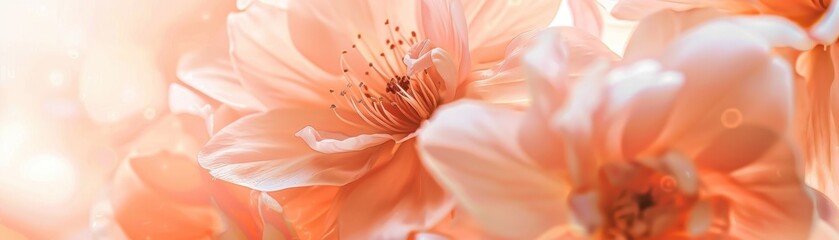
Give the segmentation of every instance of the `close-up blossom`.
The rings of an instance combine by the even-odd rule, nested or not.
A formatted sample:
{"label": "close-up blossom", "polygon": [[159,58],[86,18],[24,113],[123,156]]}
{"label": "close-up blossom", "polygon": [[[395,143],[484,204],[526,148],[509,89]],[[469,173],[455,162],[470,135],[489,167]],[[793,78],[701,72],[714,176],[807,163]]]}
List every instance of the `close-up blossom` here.
{"label": "close-up blossom", "polygon": [[0,239],[619,239],[839,239],[839,103],[833,81],[839,79],[839,4],[829,0],[271,0],[164,1],[160,0],[0,0],[0,107]]}

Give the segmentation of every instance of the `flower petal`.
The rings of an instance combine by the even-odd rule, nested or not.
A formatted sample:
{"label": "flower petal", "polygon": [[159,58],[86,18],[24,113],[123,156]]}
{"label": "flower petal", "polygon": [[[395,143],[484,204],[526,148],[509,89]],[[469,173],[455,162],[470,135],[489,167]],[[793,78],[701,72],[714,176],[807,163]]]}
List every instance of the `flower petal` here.
{"label": "flower petal", "polygon": [[611,12],[612,15],[619,19],[628,20],[639,20],[662,10],[668,10],[683,11],[695,8],[700,8],[704,7],[718,9],[728,12],[755,12],[760,3],[756,3],[750,0],[680,0],[676,1],[668,0],[619,0],[614,6]]}
{"label": "flower petal", "polygon": [[530,31],[522,34],[513,39],[507,47],[505,59],[497,64],[491,69],[475,71],[469,76],[466,96],[495,104],[503,104],[523,108],[528,104],[529,99],[529,95],[525,78],[525,73],[521,67],[521,56],[531,47],[534,37],[538,35],[542,31]]}
{"label": "flower petal", "polygon": [[839,85],[837,81],[839,77],[839,48],[830,45],[827,49],[815,48],[801,55],[797,61],[798,74],[802,75],[805,81],[800,81],[805,85],[800,87],[802,93],[799,100],[805,104],[797,112],[805,117],[800,126],[800,132],[803,137],[803,145],[806,158],[807,180],[808,184],[814,187],[828,196],[832,199],[839,197],[839,191],[836,184],[838,179],[835,174],[837,166],[835,159],[836,153],[833,147],[836,143],[837,134],[825,134],[835,132],[827,129],[839,126],[839,121],[835,121],[839,115]]}
{"label": "flower petal", "polygon": [[173,113],[182,113],[191,114],[202,117],[206,117],[209,109],[209,103],[194,92],[181,85],[173,82],[169,87],[169,110]]}
{"label": "flower petal", "polygon": [[263,230],[262,235],[262,239],[297,239],[296,233],[292,231],[288,221],[286,220],[282,206],[275,199],[265,192],[254,192],[252,198],[254,198],[257,203],[257,212],[262,221]]}
{"label": "flower petal", "polygon": [[649,58],[653,58],[662,54],[666,47],[685,32],[709,20],[722,16],[722,14],[712,9],[697,9],[682,12],[678,12],[670,10],[661,11],[644,18],[637,26],[634,32],[628,41],[624,56],[624,61],[632,61]]}
{"label": "flower petal", "polygon": [[230,61],[229,48],[226,40],[220,43],[216,43],[201,50],[186,54],[179,59],[177,70],[177,75],[180,80],[204,94],[233,108],[239,110],[261,111],[265,109],[264,105],[246,90],[241,84],[239,75],[234,69]]}
{"label": "flower petal", "polygon": [[419,5],[418,12],[420,32],[428,38],[434,46],[441,48],[446,51],[457,68],[458,84],[465,79],[469,72],[471,64],[468,39],[469,38],[467,25],[462,6],[459,0],[419,0]]}
{"label": "flower petal", "polygon": [[340,188],[331,186],[316,186],[312,187],[304,187],[294,188],[267,193],[273,198],[282,206],[282,213],[294,229],[298,237],[305,240],[326,239],[337,239],[337,234],[335,222],[338,208],[335,201]]}
{"label": "flower petal", "polygon": [[[322,137],[320,133],[311,126],[307,126],[296,133],[295,136],[300,137],[312,149],[319,152],[328,154],[354,151],[360,149],[366,149],[366,148],[378,145],[390,140],[395,140],[394,137],[389,134],[364,134],[354,137],[340,136],[341,139],[326,138]],[[338,134],[329,134],[332,135],[340,135]]]}
{"label": "flower petal", "polygon": [[569,0],[568,4],[571,10],[573,17],[573,23],[575,27],[583,29],[594,36],[598,37],[598,38],[602,36],[603,26],[603,18],[600,12],[600,7],[595,0]]}
{"label": "flower petal", "polygon": [[521,62],[527,67],[533,108],[543,114],[551,114],[558,110],[565,102],[568,97],[569,89],[578,82],[577,78],[592,70],[593,63],[600,61],[607,62],[617,60],[617,56],[595,37],[577,28],[563,27],[557,27],[540,32],[537,38],[538,43],[528,50]]}
{"label": "flower petal", "polygon": [[[230,37],[230,52],[233,66],[240,73],[242,85],[268,108],[272,108],[297,104],[311,104],[328,107],[331,101],[327,89],[338,89],[346,83],[338,74],[340,68],[336,62],[340,53],[340,49],[334,49],[334,58],[330,61],[318,64],[308,56],[293,43],[289,27],[295,26],[289,22],[289,11],[259,2],[255,2],[243,12],[231,14],[228,19],[228,29]],[[321,48],[321,51],[329,53],[330,49]],[[327,31],[323,34],[332,33]]]}
{"label": "flower petal", "polygon": [[339,194],[342,203],[338,217],[338,228],[341,238],[358,239],[405,239],[412,231],[429,229],[449,214],[454,203],[450,196],[435,181],[422,166],[416,151],[415,140],[410,140],[401,144],[390,161],[367,174],[362,178],[342,188]]}
{"label": "flower petal", "polygon": [[419,137],[419,146],[423,162],[435,178],[451,192],[463,207],[485,230],[502,237],[511,238],[534,238],[554,225],[564,223],[570,213],[562,203],[566,200],[568,189],[557,176],[550,176],[528,161],[516,144],[517,127],[524,113],[499,107],[465,101],[451,104],[439,110],[431,120],[422,128]]}
{"label": "flower petal", "polygon": [[[567,125],[576,123],[589,124],[591,119],[588,113],[599,103],[599,98],[592,95],[598,94],[603,83],[601,75],[607,70],[609,60],[617,60],[616,56],[595,37],[579,29],[560,27],[541,33],[537,44],[527,52],[522,61],[526,67],[531,98],[530,102],[531,106],[524,121],[519,138],[526,153],[545,167],[556,169],[562,169],[575,175],[583,169],[568,169],[568,165],[563,161],[550,156],[568,156],[566,147],[582,147],[588,138],[590,127]],[[577,152],[574,159],[585,162],[582,157],[588,153]],[[580,140],[582,145],[571,144],[570,138],[586,138]],[[578,179],[574,179],[575,184],[584,184]],[[573,165],[584,168],[589,165]]]}
{"label": "flower petal", "polygon": [[[684,86],[677,99],[668,123],[668,127],[657,141],[663,145],[675,146],[690,156],[723,134],[732,134],[752,139],[750,132],[757,133],[747,129],[738,130],[739,127],[757,128],[767,128],[769,132],[784,133],[792,122],[792,70],[788,63],[780,57],[772,57],[770,48],[747,32],[734,24],[722,20],[702,27],[690,33],[669,48],[674,50],[664,57],[665,67],[682,73],[685,77]],[[745,158],[740,160],[751,161]]]}
{"label": "flower petal", "polygon": [[821,19],[814,25],[811,31],[811,36],[817,40],[822,44],[829,45],[837,43],[837,38],[839,38],[839,4],[833,2],[828,8],[827,12],[825,12]]}
{"label": "flower petal", "polygon": [[664,70],[660,63],[654,60],[642,60],[628,65],[613,69],[606,77],[609,82],[608,96],[606,101],[604,117],[597,125],[606,135],[604,142],[609,154],[616,154],[607,157],[613,159],[630,159],[635,158],[655,141],[659,137],[663,130],[674,105],[673,101],[677,96],[683,84],[684,76],[678,72]]}
{"label": "flower petal", "polygon": [[752,17],[740,17],[730,18],[729,21],[741,26],[744,31],[747,31],[763,39],[771,47],[789,47],[804,51],[813,48],[816,44],[805,31],[793,22],[781,17],[773,16],[754,16]]}
{"label": "flower petal", "polygon": [[747,166],[729,174],[706,171],[699,174],[701,181],[706,187],[708,196],[720,196],[728,200],[730,205],[729,215],[731,220],[730,232],[733,237],[743,239],[768,239],[772,238],[789,239],[804,239],[809,235],[811,224],[816,218],[813,203],[801,178],[801,160],[795,152],[795,144],[787,139],[775,140],[764,154]]}
{"label": "flower petal", "polygon": [[170,237],[191,239],[208,237],[220,233],[224,230],[222,215],[211,203],[206,178],[203,172],[189,157],[164,152],[159,154],[133,158],[123,162],[116,170],[112,181],[113,187],[116,191],[109,191],[108,200],[113,211],[114,221],[119,224],[124,234],[131,238],[161,238]]}
{"label": "flower petal", "polygon": [[691,1],[683,1],[679,2],[652,0],[619,0],[614,6],[611,11],[611,14],[618,19],[627,20],[639,20],[662,10],[668,9],[673,10],[678,10],[680,11],[689,9],[695,7],[697,4]]}
{"label": "flower petal", "polygon": [[214,177],[263,191],[272,191],[295,187],[317,185],[343,185],[363,175],[373,164],[372,158],[378,155],[378,146],[361,145],[356,149],[347,149],[343,152],[335,151],[331,154],[324,154],[309,147],[306,142],[294,134],[308,125],[326,132],[344,133],[349,136],[361,134],[357,130],[338,120],[330,110],[300,109],[277,109],[269,112],[247,116],[229,125],[214,135],[199,154],[199,161],[203,167],[207,168]]}
{"label": "flower petal", "polygon": [[504,58],[505,50],[510,42],[520,34],[546,27],[552,21],[559,9],[560,1],[497,1],[475,0],[462,0],[469,31],[469,48],[472,53],[473,68],[482,69],[496,63]]}

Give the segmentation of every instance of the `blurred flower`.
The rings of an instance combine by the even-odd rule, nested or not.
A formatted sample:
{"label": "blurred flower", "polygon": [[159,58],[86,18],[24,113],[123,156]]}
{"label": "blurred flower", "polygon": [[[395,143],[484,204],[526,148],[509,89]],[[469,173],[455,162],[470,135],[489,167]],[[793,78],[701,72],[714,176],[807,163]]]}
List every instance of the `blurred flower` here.
{"label": "blurred flower", "polygon": [[809,36],[821,45],[811,49],[798,49],[807,51],[791,53],[789,57],[795,67],[800,80],[796,81],[797,103],[797,131],[805,150],[807,169],[806,177],[808,184],[821,191],[835,201],[839,198],[839,190],[836,186],[839,181],[835,174],[839,169],[839,134],[836,129],[839,124],[835,119],[839,109],[837,98],[836,81],[839,77],[836,72],[839,67],[839,50],[835,45],[839,36],[839,4],[830,0],[811,1],[799,0],[720,1],[710,0],[696,0],[674,3],[670,1],[654,1],[620,0],[612,12],[616,16],[623,18],[636,19],[651,13],[658,9],[674,8],[683,9],[702,7],[710,7],[734,14],[761,14],[782,16],[809,30]]}
{"label": "blurred flower", "polygon": [[[88,223],[92,207],[105,186],[110,187],[103,204],[120,216],[120,223],[131,236],[137,236],[139,220],[124,216],[140,216],[138,209],[149,207],[136,200],[151,196],[160,197],[148,201],[170,206],[178,211],[187,204],[166,198],[166,194],[149,193],[161,189],[157,182],[139,177],[164,178],[175,172],[155,171],[155,166],[168,165],[175,169],[188,170],[187,163],[204,178],[211,179],[197,164],[194,157],[198,144],[193,144],[193,152],[167,155],[155,152],[125,157],[135,150],[126,144],[135,141],[162,118],[169,115],[165,105],[167,82],[175,80],[174,65],[181,54],[205,41],[206,36],[223,25],[226,15],[236,4],[228,1],[153,1],[46,0],[42,1],[0,1],[0,26],[7,37],[0,40],[0,143],[0,206],[0,222],[31,239],[89,239],[93,237]],[[160,234],[158,226],[178,226],[185,218],[169,219],[158,211],[148,211],[148,219],[163,218],[160,223],[149,224],[149,235]],[[183,216],[220,215],[209,211]],[[246,189],[245,207],[250,205],[250,190]],[[208,203],[200,202],[195,209],[208,209]],[[192,175],[183,184],[193,184],[196,180]]]}
{"label": "blurred flower", "polygon": [[804,239],[811,236],[837,236],[815,216],[815,207],[801,176],[801,164],[790,128],[793,114],[792,69],[783,58],[772,54],[772,46],[807,47],[807,35],[791,23],[774,18],[726,18],[710,21],[717,14],[711,11],[697,10],[684,12],[663,11],[642,20],[631,39],[624,59],[613,63],[599,59],[615,58],[596,38],[574,29],[549,29],[539,37],[539,42],[523,58],[532,92],[531,106],[525,111],[469,101],[446,106],[422,128],[418,138],[421,158],[430,171],[455,197],[474,221],[488,233],[497,237],[516,238],[572,239],[594,236],[610,239],[665,238]]}
{"label": "blurred flower", "polygon": [[[480,90],[481,86],[465,87],[483,75],[471,73],[493,67],[503,59],[508,43],[519,34],[548,24],[558,9],[559,1],[542,1],[525,4],[517,1],[484,2],[474,1],[424,0],[420,1],[376,1],[346,2],[322,1],[239,1],[245,11],[229,16],[231,62],[213,59],[202,65],[187,64],[178,72],[186,84],[241,112],[268,111],[242,117],[216,133],[202,151],[199,160],[217,178],[271,193],[295,227],[300,238],[403,238],[413,231],[430,227],[450,212],[451,200],[429,176],[418,160],[413,139],[420,124],[431,116],[437,107]],[[239,75],[241,79],[225,77]]]}
{"label": "blurred flower", "polygon": [[191,239],[238,239],[242,238],[291,239],[293,234],[282,220],[280,225],[275,222],[270,224],[272,230],[266,230],[262,219],[268,216],[282,216],[281,209],[263,209],[260,205],[262,196],[244,187],[221,181],[216,181],[199,166],[195,158],[195,153],[207,138],[202,119],[195,116],[181,114],[162,116],[158,122],[143,131],[140,137],[125,146],[130,152],[115,172],[104,197],[94,208],[91,214],[91,225],[94,237],[104,239],[124,238],[155,239],[168,238]]}

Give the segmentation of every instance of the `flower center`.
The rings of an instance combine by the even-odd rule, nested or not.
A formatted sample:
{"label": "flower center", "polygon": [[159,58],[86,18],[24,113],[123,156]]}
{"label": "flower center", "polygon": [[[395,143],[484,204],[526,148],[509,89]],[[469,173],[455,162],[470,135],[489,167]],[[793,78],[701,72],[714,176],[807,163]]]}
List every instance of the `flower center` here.
{"label": "flower center", "polygon": [[[389,37],[383,41],[384,45],[379,45],[359,34],[350,51],[343,51],[340,60],[340,64],[343,71],[343,77],[347,83],[345,88],[337,91],[333,89],[329,90],[335,98],[336,102],[332,104],[331,108],[338,118],[347,123],[358,126],[371,126],[379,130],[405,133],[412,132],[417,129],[423,120],[428,119],[436,108],[441,102],[440,86],[441,82],[437,76],[427,70],[419,71],[409,76],[407,66],[402,62],[403,58],[413,46],[421,51],[428,51],[429,45],[428,41],[419,41],[416,32],[411,31],[409,36],[403,35],[398,26],[391,27],[390,21],[386,19],[385,24]],[[343,116],[336,110],[340,108],[350,110],[357,116]]]}
{"label": "flower center", "polygon": [[687,222],[691,208],[698,199],[694,196],[684,194],[678,189],[675,178],[665,175],[646,167],[633,165],[624,179],[605,181],[600,190],[602,195],[601,209],[605,216],[605,227],[602,234],[608,239],[642,239],[675,237],[670,234],[685,234]]}

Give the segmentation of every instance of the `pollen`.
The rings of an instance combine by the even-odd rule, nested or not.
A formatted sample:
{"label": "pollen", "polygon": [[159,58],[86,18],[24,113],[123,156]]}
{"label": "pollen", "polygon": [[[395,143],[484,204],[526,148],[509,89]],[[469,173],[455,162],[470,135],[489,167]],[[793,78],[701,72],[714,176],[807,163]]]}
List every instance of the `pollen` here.
{"label": "pollen", "polygon": [[[344,88],[339,90],[328,89],[336,101],[329,106],[338,118],[346,123],[357,126],[368,126],[387,131],[405,133],[415,131],[424,120],[429,118],[438,105],[442,102],[441,92],[438,88],[440,81],[429,75],[427,71],[422,71],[412,75],[407,75],[408,68],[401,59],[408,53],[412,44],[419,43],[416,32],[412,30],[410,36],[406,36],[400,33],[400,26],[385,27],[389,35],[382,44],[362,40],[362,34],[357,34],[350,50],[343,50],[339,60],[343,78],[346,83]],[[360,71],[350,71],[351,67],[358,63],[366,63],[369,69],[362,75]],[[389,25],[390,21],[386,18],[385,25]]]}

